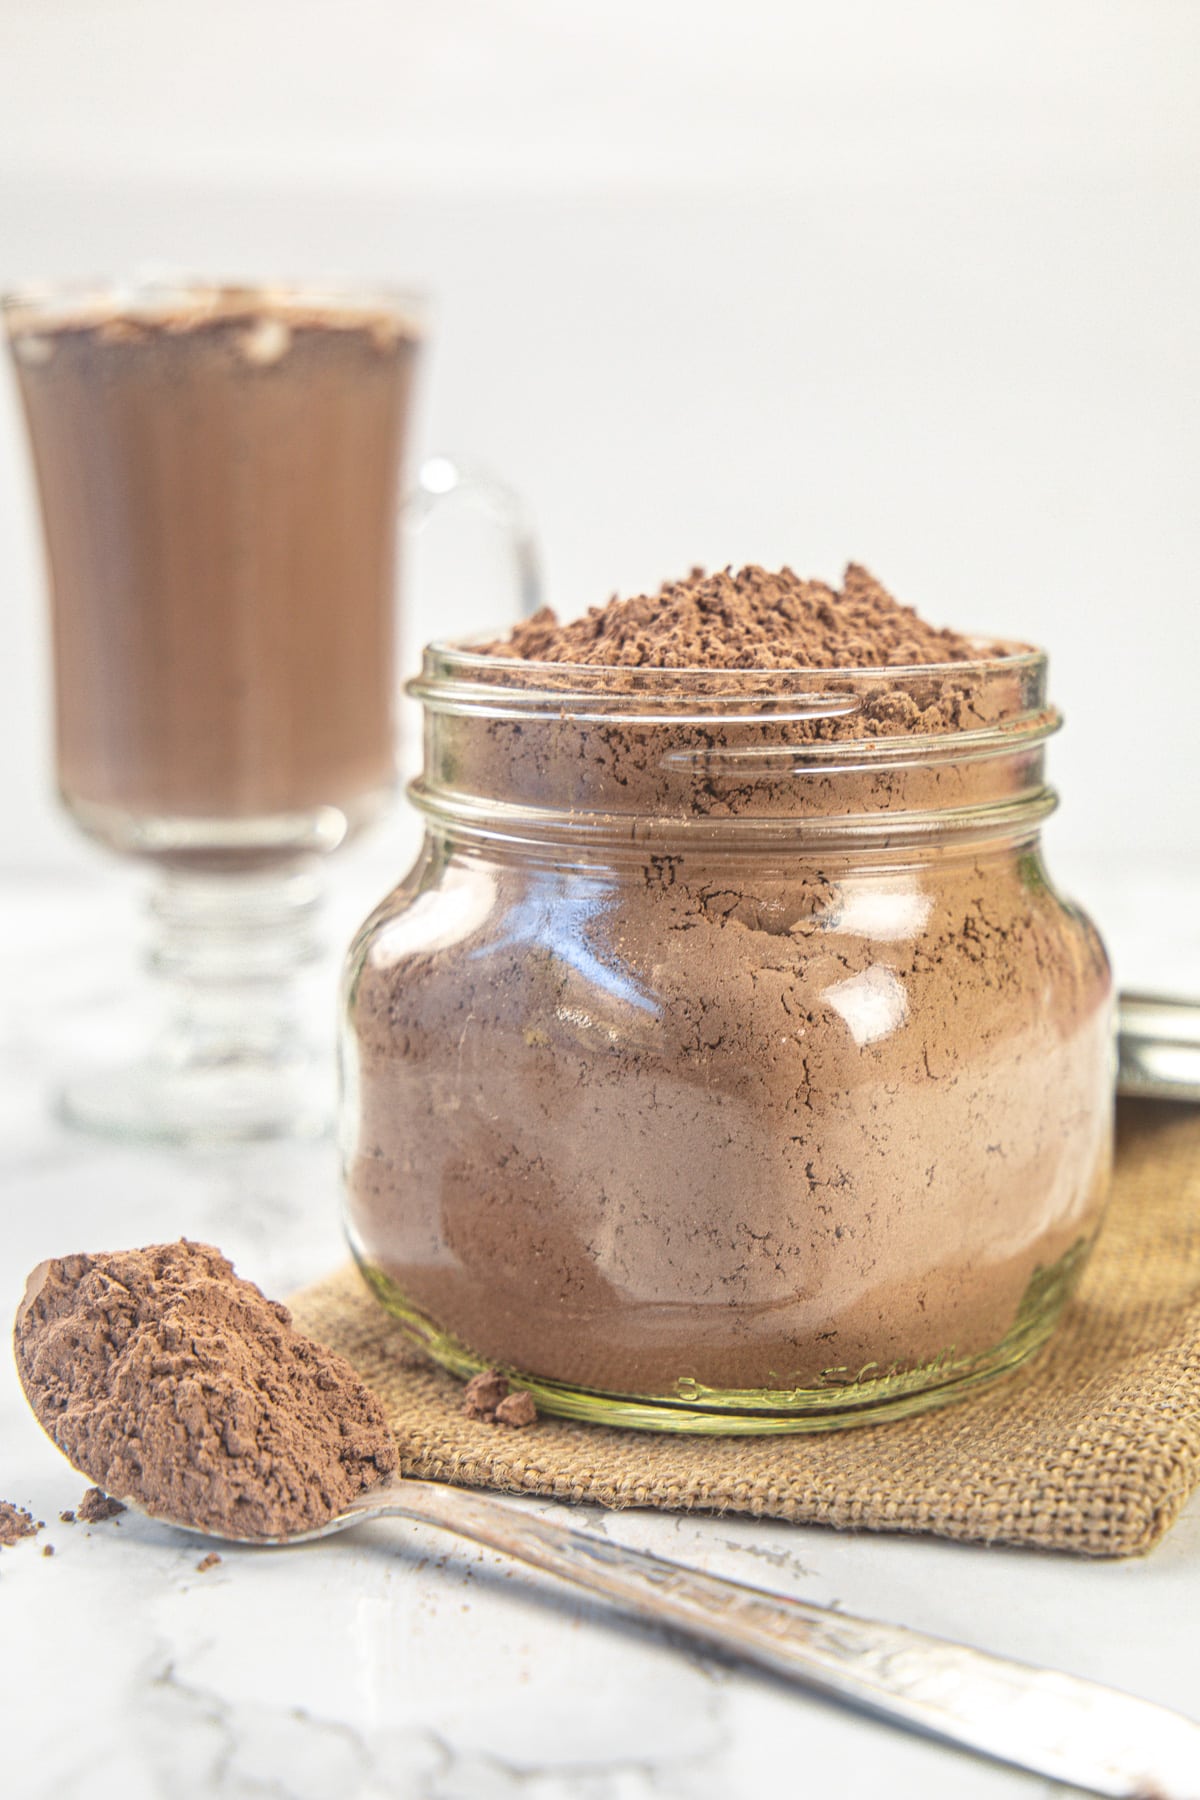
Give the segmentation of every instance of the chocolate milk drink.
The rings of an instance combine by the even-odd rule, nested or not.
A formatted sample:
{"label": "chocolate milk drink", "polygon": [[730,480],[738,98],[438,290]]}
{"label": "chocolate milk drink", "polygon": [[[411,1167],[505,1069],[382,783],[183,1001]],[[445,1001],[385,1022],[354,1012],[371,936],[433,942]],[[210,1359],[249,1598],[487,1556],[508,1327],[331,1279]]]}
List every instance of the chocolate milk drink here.
{"label": "chocolate milk drink", "polygon": [[400,470],[418,333],[410,315],[387,299],[326,299],[269,290],[201,289],[122,303],[119,297],[8,309],[7,323],[34,453],[51,578],[58,776],[64,799],[80,824],[116,847],[252,855],[330,844],[377,810],[393,781],[395,559]]}

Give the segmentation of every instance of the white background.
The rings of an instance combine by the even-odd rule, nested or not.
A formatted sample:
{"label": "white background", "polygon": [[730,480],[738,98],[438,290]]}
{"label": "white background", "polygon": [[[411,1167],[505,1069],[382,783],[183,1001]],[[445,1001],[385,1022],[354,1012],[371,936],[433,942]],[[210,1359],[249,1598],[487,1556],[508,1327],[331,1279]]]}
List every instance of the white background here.
{"label": "white background", "polygon": [[[1052,755],[1065,806],[1053,830],[1056,869],[1104,911],[1105,870],[1143,865],[1152,938],[1196,928],[1153,916],[1158,871],[1200,858],[1197,729],[1200,412],[1200,7],[1185,0],[841,0],[740,0],[437,0],[54,0],[4,0],[0,12],[0,281],[123,271],[154,260],[212,272],[374,275],[427,288],[439,301],[421,400],[418,444],[469,450],[519,486],[539,520],[552,599],[564,613],[704,563],[757,559],[832,578],[854,556],[935,620],[1047,643],[1068,728]],[[5,865],[61,869],[89,857],[55,815],[50,793],[42,575],[31,484],[8,371],[0,379],[0,731]],[[428,584],[415,602],[414,636],[436,628],[440,594]]]}

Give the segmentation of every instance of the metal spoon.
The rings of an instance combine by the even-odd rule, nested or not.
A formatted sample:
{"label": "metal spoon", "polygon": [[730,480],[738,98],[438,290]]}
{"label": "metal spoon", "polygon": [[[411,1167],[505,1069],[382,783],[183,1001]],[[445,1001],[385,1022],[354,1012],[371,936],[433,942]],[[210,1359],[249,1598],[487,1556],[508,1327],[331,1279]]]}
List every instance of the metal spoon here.
{"label": "metal spoon", "polygon": [[1177,997],[1125,992],[1119,996],[1118,1021],[1118,1092],[1124,1096],[1200,1103],[1200,1002]]}
{"label": "metal spoon", "polygon": [[330,1536],[368,1520],[397,1516],[446,1530],[602,1596],[638,1617],[685,1633],[815,1690],[974,1752],[1115,1800],[1200,1800],[1200,1725],[1165,1708],[1080,1678],[1011,1661],[912,1630],[858,1618],[699,1572],[590,1533],[540,1519],[518,1503],[444,1484],[396,1477],[365,1491],[322,1528],[266,1541],[281,1546]]}

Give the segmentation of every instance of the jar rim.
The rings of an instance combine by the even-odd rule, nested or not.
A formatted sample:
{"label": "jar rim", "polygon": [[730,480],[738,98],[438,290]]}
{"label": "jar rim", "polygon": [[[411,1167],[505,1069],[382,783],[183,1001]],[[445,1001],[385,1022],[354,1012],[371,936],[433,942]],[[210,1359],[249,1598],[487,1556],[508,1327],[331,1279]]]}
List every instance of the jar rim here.
{"label": "jar rim", "polygon": [[533,662],[492,656],[475,643],[433,643],[426,648],[422,674],[407,687],[425,711],[425,772],[408,790],[417,807],[445,827],[496,841],[606,845],[779,841],[782,830],[813,843],[928,842],[930,837],[1033,834],[1055,799],[1043,779],[1042,748],[1061,721],[1045,693],[1047,658],[1041,649],[980,639],[978,648],[995,653],[960,663],[844,670],[666,670]]}
{"label": "jar rim", "polygon": [[463,672],[481,675],[488,671],[535,673],[551,681],[556,674],[577,681],[582,692],[606,691],[602,678],[616,675],[651,692],[659,683],[666,689],[691,680],[706,688],[712,682],[738,683],[749,680],[785,687],[799,678],[875,680],[953,674],[980,676],[1036,669],[1048,662],[1045,649],[1022,641],[967,634],[966,639],[979,655],[951,661],[905,664],[766,667],[695,665],[667,667],[549,661],[499,655],[482,647],[492,640],[482,635],[462,640],[436,639],[426,646],[426,672],[434,659],[439,673]]}
{"label": "jar rim", "polygon": [[966,661],[824,669],[667,668],[548,662],[493,655],[481,647],[486,640],[434,641],[426,646],[421,673],[407,684],[407,691],[429,713],[503,720],[569,719],[574,724],[702,726],[770,724],[847,723],[868,710],[881,688],[912,698],[922,710],[945,683],[988,701],[987,714],[935,729],[880,733],[866,716],[867,730],[809,746],[817,755],[842,756],[874,746],[888,760],[945,752],[948,743],[978,742],[979,747],[1046,737],[1059,727],[1059,715],[1046,701],[1047,654],[1041,648],[1013,641],[978,637],[972,640],[982,654]]}

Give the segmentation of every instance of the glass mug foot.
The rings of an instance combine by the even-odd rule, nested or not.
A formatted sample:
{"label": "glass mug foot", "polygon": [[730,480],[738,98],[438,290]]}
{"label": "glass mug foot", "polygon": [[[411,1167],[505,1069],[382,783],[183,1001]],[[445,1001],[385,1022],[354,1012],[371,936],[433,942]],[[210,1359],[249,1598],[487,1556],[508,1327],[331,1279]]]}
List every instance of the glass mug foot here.
{"label": "glass mug foot", "polygon": [[315,1052],[277,1061],[256,1061],[242,1054],[222,1062],[180,1059],[176,1064],[153,1054],[116,1068],[84,1074],[64,1084],[57,1096],[56,1109],[62,1120],[75,1127],[129,1141],[208,1145],[323,1136],[331,1121],[329,1059]]}

